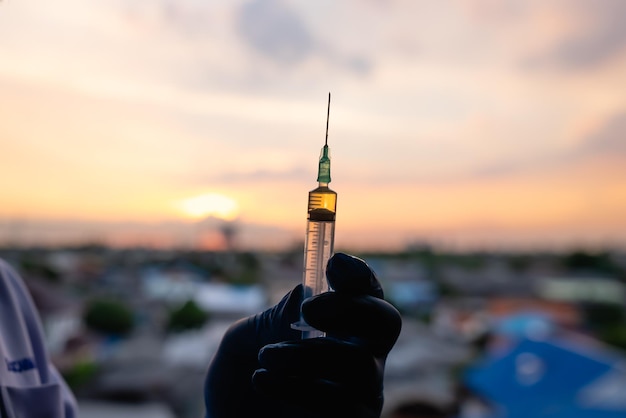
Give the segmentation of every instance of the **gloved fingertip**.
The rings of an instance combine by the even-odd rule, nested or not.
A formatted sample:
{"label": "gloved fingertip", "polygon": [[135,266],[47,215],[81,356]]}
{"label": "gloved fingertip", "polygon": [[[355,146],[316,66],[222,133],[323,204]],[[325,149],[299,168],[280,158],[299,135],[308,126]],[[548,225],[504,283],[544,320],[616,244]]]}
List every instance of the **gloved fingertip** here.
{"label": "gloved fingertip", "polygon": [[326,274],[329,284],[335,291],[350,294],[366,294],[380,298],[384,297],[382,287],[376,276],[375,272],[371,268],[365,261],[357,257],[340,252],[333,255],[329,260],[327,264]]}
{"label": "gloved fingertip", "polygon": [[300,307],[302,299],[302,285],[300,284],[285,294],[277,304],[262,312],[248,318],[249,327],[255,330],[250,334],[255,336],[255,340],[258,347],[256,353],[263,346],[272,343],[285,340],[296,339],[300,337],[300,332],[292,329],[291,324],[299,320],[300,314]]}
{"label": "gloved fingertip", "polygon": [[294,287],[286,297],[284,305],[284,314],[292,320],[296,320],[299,316],[300,306],[302,302],[303,298],[303,288],[302,284],[298,284],[298,285]]}

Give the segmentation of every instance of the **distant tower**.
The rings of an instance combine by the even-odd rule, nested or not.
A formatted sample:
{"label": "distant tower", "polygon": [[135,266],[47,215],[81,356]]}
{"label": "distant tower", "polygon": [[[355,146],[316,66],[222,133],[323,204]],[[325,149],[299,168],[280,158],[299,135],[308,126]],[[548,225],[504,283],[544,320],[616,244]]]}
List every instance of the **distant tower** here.
{"label": "distant tower", "polygon": [[219,228],[224,240],[225,247],[226,251],[234,251],[235,247],[235,240],[237,229],[234,221],[222,220]]}
{"label": "distant tower", "polygon": [[231,252],[235,250],[235,240],[238,230],[236,221],[223,219],[213,216],[209,216],[196,223],[197,233],[196,246],[199,250],[224,251]]}

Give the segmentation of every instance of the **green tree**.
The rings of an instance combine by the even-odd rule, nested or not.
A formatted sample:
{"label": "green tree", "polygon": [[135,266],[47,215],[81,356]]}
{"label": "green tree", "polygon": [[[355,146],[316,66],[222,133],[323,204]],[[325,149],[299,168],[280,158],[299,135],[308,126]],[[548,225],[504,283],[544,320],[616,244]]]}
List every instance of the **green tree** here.
{"label": "green tree", "polygon": [[134,324],[132,311],[124,304],[118,301],[107,299],[97,299],[89,302],[86,308],[84,316],[84,321],[88,328],[101,333],[108,334],[123,335],[129,333],[132,329]]}
{"label": "green tree", "polygon": [[208,313],[201,309],[193,300],[189,300],[178,308],[171,311],[167,328],[170,331],[177,332],[191,329],[200,328],[208,319]]}
{"label": "green tree", "polygon": [[92,381],[98,372],[98,367],[95,362],[89,361],[79,361],[70,368],[63,372],[64,379],[72,390],[78,390]]}
{"label": "green tree", "polygon": [[598,334],[598,338],[606,343],[624,350],[626,349],[626,329],[624,324],[613,324],[601,328],[597,333]]}
{"label": "green tree", "polygon": [[611,255],[607,252],[598,252],[574,251],[564,256],[562,260],[563,265],[569,270],[587,272],[599,274],[606,274],[617,277],[622,277],[624,273],[622,269],[612,260]]}
{"label": "green tree", "polygon": [[59,272],[55,270],[52,266],[42,261],[38,257],[34,256],[24,258],[21,262],[21,268],[24,273],[29,276],[40,277],[51,282],[55,283],[59,283],[61,280],[61,276]]}
{"label": "green tree", "polygon": [[626,313],[621,305],[595,304],[591,304],[586,307],[585,312],[588,326],[591,328],[599,339],[609,344],[622,349],[626,349]]}
{"label": "green tree", "polygon": [[250,252],[244,252],[237,255],[237,262],[240,267],[239,271],[233,276],[231,280],[234,284],[241,285],[247,285],[254,284],[258,282],[261,269],[261,264],[257,256]]}

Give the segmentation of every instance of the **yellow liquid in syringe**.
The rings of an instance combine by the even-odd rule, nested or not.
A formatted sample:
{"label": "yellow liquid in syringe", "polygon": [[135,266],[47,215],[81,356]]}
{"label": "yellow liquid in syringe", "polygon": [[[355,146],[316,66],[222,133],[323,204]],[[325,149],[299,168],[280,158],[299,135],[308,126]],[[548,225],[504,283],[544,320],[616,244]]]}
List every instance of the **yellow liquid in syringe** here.
{"label": "yellow liquid in syringe", "polygon": [[321,186],[309,192],[308,209],[308,220],[313,221],[335,221],[336,209],[337,193],[332,190],[326,185],[319,185]]}

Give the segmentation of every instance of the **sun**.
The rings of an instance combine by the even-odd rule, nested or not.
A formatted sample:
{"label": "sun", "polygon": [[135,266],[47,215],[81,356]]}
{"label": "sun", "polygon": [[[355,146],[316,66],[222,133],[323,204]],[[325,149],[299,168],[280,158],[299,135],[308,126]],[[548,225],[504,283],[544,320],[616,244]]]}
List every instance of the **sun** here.
{"label": "sun", "polygon": [[224,195],[217,193],[209,193],[182,200],[179,204],[179,207],[186,216],[198,219],[212,216],[213,217],[229,221],[236,219],[239,214],[239,206],[236,201]]}

